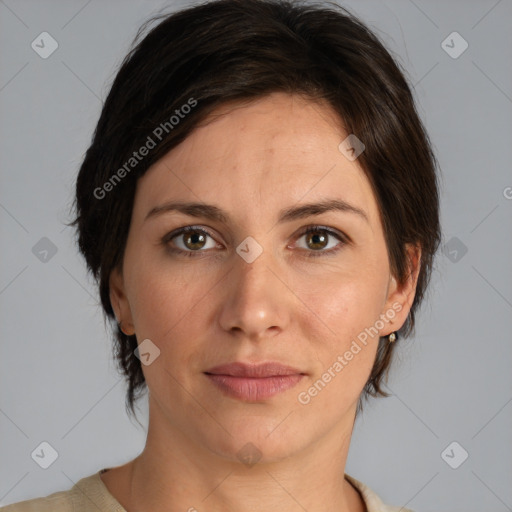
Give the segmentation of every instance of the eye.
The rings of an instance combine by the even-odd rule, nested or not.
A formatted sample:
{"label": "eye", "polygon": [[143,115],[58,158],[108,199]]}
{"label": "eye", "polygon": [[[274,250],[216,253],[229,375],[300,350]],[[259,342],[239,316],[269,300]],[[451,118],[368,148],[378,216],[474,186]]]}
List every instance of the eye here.
{"label": "eye", "polygon": [[[307,226],[299,235],[295,246],[306,252],[307,257],[326,256],[332,255],[339,250],[350,241],[347,236],[339,232],[323,226]],[[208,249],[215,249],[220,245],[216,243],[212,235],[206,230],[202,228],[194,226],[185,226],[174,231],[168,234],[162,239],[162,243],[167,246],[172,253],[188,256],[200,256]],[[304,244],[297,243],[304,238]]]}
{"label": "eye", "polygon": [[186,226],[170,233],[163,238],[162,242],[167,245],[172,242],[175,247],[170,247],[170,251],[178,253],[187,253],[187,255],[194,255],[191,253],[204,252],[203,249],[213,249],[217,247],[217,243],[213,239],[212,235],[204,229],[193,226]]}
{"label": "eye", "polygon": [[320,226],[309,226],[300,233],[298,240],[304,239],[305,245],[296,244],[297,246],[308,251],[307,257],[314,256],[330,255],[341,249],[348,241],[346,236],[338,232],[328,228]]}

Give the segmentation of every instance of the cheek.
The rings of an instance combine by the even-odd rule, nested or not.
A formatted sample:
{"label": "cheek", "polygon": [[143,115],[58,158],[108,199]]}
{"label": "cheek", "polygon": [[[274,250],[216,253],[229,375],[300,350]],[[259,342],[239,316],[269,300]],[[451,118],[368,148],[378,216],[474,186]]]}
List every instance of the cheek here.
{"label": "cheek", "polygon": [[361,263],[360,267],[355,265],[350,269],[341,269],[328,275],[304,276],[297,277],[297,283],[298,295],[314,314],[308,321],[324,327],[324,334],[328,334],[339,342],[357,334],[362,330],[374,324],[379,317],[387,296],[387,277],[386,270],[377,265]]}
{"label": "cheek", "polygon": [[307,378],[297,391],[297,402],[305,407],[304,414],[312,414],[312,410],[321,417],[325,417],[326,411],[330,411],[331,419],[335,421],[344,414],[349,407],[357,401],[370,375],[375,359],[379,341],[379,336],[362,338],[361,333],[365,334],[365,328],[372,324],[357,311],[354,313],[348,308],[337,317],[330,320],[331,332],[319,340],[314,349],[314,358],[312,370]]}
{"label": "cheek", "polygon": [[195,344],[201,339],[200,332],[204,333],[204,328],[207,316],[207,309],[215,302],[209,297],[217,292],[215,284],[222,276],[213,279],[213,274],[202,272],[181,272],[171,265],[163,265],[157,260],[151,265],[149,257],[143,266],[133,267],[129,293],[134,325],[139,341],[149,338],[160,348],[164,357],[174,361],[180,361],[187,357],[187,352],[193,351]]}
{"label": "cheek", "polygon": [[[318,286],[312,288],[312,281],[308,286],[305,281],[301,287],[300,297],[308,307],[300,310],[304,312],[296,317],[301,324],[301,329],[313,349],[316,360],[313,375],[309,385],[321,380],[316,389],[312,393],[324,396],[317,402],[326,404],[330,399],[339,402],[351,402],[357,398],[368,378],[374,362],[379,339],[377,327],[383,328],[378,323],[386,297],[387,283],[386,274],[379,267],[366,266],[366,272],[340,272],[330,279],[315,280]],[[325,393],[318,393],[324,387],[330,390]]]}

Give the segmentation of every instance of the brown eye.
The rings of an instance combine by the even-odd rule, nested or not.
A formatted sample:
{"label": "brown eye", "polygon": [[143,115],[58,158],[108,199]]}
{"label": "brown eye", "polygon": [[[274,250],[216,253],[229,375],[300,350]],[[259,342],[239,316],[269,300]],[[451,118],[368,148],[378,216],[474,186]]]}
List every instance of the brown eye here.
{"label": "brown eye", "polygon": [[171,250],[179,252],[193,253],[194,252],[206,252],[203,250],[216,248],[217,245],[211,234],[203,229],[192,226],[187,226],[174,231],[163,238],[163,244],[170,245]]}
{"label": "brown eye", "polygon": [[203,233],[199,232],[193,233],[188,233],[181,235],[185,245],[188,249],[195,250],[203,248],[206,242],[206,237]]}
{"label": "brown eye", "polygon": [[306,244],[310,248],[314,250],[319,250],[325,248],[328,242],[328,237],[324,233],[318,232],[310,232],[305,235],[306,239]]}
{"label": "brown eye", "polygon": [[[342,234],[327,228],[316,226],[310,226],[303,231],[299,237],[296,243],[299,248],[306,250],[309,256],[314,256],[331,255],[344,246],[347,242],[347,238]],[[303,243],[298,242],[304,239]]]}

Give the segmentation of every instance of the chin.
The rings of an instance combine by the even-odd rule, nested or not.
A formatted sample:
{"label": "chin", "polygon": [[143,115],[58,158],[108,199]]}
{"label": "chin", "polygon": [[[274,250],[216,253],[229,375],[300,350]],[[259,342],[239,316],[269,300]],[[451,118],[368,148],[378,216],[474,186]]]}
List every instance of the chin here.
{"label": "chin", "polygon": [[219,428],[216,435],[211,436],[211,431],[205,434],[208,438],[206,442],[210,451],[223,458],[250,466],[259,463],[273,463],[284,459],[301,450],[306,444],[304,424],[300,429],[294,428],[291,418],[283,420],[288,413],[276,418],[245,416],[233,421],[229,425],[221,420],[220,422],[230,434]]}

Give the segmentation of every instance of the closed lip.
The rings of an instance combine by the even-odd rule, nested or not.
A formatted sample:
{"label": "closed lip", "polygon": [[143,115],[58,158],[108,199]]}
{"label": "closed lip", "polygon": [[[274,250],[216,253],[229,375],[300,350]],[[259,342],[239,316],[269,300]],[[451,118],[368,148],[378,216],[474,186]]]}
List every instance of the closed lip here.
{"label": "closed lip", "polygon": [[253,363],[234,362],[226,364],[213,367],[204,372],[205,374],[220,375],[247,378],[266,378],[278,376],[298,375],[296,374],[305,375],[305,373],[295,368],[276,362]]}

